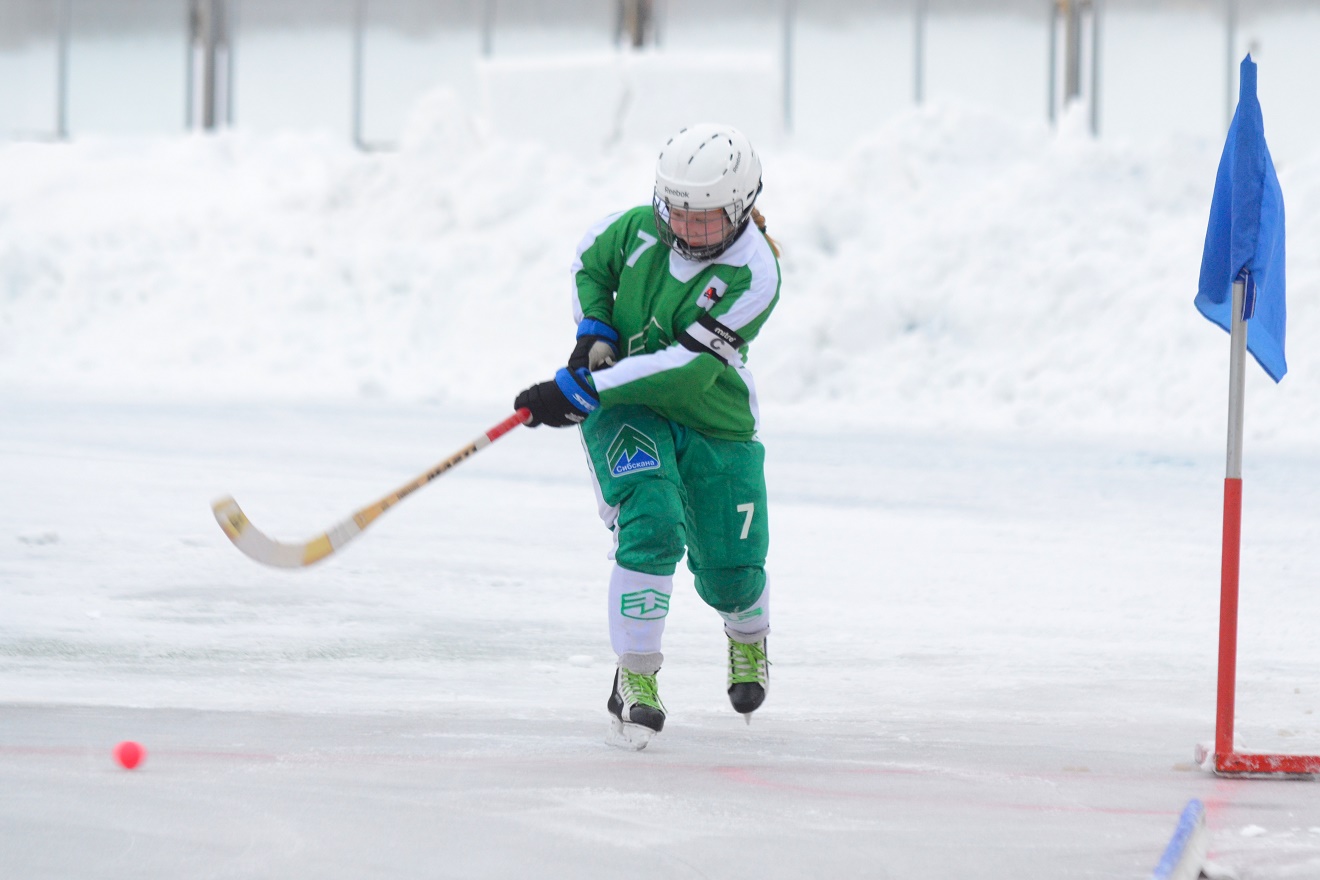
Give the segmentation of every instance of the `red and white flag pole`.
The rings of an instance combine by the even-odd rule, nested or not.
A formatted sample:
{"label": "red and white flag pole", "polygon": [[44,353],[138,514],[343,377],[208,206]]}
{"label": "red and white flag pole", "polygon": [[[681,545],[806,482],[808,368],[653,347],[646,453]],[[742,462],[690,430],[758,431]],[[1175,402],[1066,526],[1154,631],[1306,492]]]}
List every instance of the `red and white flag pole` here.
{"label": "red and white flag pole", "polygon": [[1224,491],[1219,648],[1215,751],[1217,757],[1233,753],[1236,679],[1236,657],[1241,535],[1242,473],[1247,322],[1243,318],[1245,299],[1245,281],[1239,280],[1233,283],[1228,425],[1226,473]]}
{"label": "red and white flag pole", "polygon": [[[1233,284],[1232,307],[1229,403],[1226,474],[1224,486],[1223,530],[1216,724],[1213,770],[1221,776],[1307,776],[1320,774],[1320,756],[1280,755],[1237,752],[1234,747],[1237,642],[1241,533],[1245,373],[1248,319],[1251,308],[1248,286],[1254,286],[1246,272]],[[1207,756],[1198,750],[1198,760],[1203,762]]]}

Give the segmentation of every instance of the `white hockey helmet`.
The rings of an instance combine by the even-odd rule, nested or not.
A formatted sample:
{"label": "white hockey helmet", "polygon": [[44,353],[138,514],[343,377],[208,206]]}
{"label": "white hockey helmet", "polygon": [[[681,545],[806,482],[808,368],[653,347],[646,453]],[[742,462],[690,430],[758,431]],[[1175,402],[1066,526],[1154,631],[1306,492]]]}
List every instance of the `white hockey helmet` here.
{"label": "white hockey helmet", "polygon": [[[656,223],[662,242],[685,258],[701,261],[710,260],[724,251],[739,237],[749,222],[752,207],[762,187],[760,161],[746,136],[731,125],[704,123],[685,128],[668,140],[658,157],[653,202]],[[671,216],[687,217],[717,210],[723,213],[706,215],[714,218],[709,233],[693,234],[685,223],[671,223]]]}

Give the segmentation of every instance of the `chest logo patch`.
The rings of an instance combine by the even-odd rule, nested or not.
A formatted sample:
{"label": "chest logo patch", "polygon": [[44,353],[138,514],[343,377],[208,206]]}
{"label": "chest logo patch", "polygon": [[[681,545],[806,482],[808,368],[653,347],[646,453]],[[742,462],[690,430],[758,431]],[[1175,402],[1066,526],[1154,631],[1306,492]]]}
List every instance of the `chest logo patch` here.
{"label": "chest logo patch", "polygon": [[616,478],[640,471],[657,470],[661,467],[657,445],[651,438],[639,430],[625,423],[611,442],[606,453],[611,475]]}
{"label": "chest logo patch", "polygon": [[716,276],[712,276],[703,292],[698,298],[697,305],[707,312],[722,299],[727,290],[728,283]]}
{"label": "chest logo patch", "polygon": [[627,354],[631,355],[658,351],[668,346],[672,342],[659,323],[657,319],[653,316],[644,328],[639,332],[629,337],[627,343]]}

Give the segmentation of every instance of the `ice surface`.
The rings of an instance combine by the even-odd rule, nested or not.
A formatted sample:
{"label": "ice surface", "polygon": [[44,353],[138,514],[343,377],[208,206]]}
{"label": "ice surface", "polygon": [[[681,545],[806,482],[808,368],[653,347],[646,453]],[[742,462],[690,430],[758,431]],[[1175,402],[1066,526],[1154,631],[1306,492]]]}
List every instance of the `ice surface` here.
{"label": "ice surface", "polygon": [[[822,431],[767,414],[776,603],[771,696],[748,728],[726,703],[721,626],[680,571],[660,682],[671,719],[644,753],[624,753],[604,745],[611,662],[602,601],[610,563],[574,433],[519,429],[394,510],[341,555],[297,574],[260,568],[233,549],[210,517],[209,498],[230,490],[272,536],[302,539],[467,441],[492,414],[390,403],[197,405],[8,401],[0,445],[0,582],[0,856],[23,877],[511,876],[629,876],[1141,877],[1152,868],[1190,796],[1207,804],[1214,859],[1254,878],[1309,877],[1320,871],[1320,808],[1310,784],[1218,780],[1191,764],[1192,745],[1213,731],[1220,455],[1154,445],[1033,440],[1021,435]],[[1314,678],[1319,465],[1313,456],[1259,455],[1248,501],[1239,729],[1251,748],[1305,750],[1320,746]],[[143,742],[149,759],[133,774],[114,766],[109,749],[126,737]],[[58,525],[60,542],[19,541],[32,521]]]}

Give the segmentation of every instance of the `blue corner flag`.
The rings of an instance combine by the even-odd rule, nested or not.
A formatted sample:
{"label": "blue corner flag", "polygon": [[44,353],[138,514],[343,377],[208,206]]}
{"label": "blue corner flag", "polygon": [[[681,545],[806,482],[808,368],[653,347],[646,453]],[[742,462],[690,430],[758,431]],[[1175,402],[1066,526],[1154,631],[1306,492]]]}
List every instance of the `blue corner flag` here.
{"label": "blue corner flag", "polygon": [[1228,134],[1216,178],[1195,306],[1207,318],[1229,331],[1231,324],[1232,284],[1241,277],[1246,281],[1247,298],[1244,317],[1250,319],[1247,348],[1276,383],[1288,372],[1284,352],[1286,315],[1285,296],[1285,225],[1282,193],[1264,136],[1262,114],[1257,95],[1257,67],[1248,54],[1241,63],[1239,101]]}

